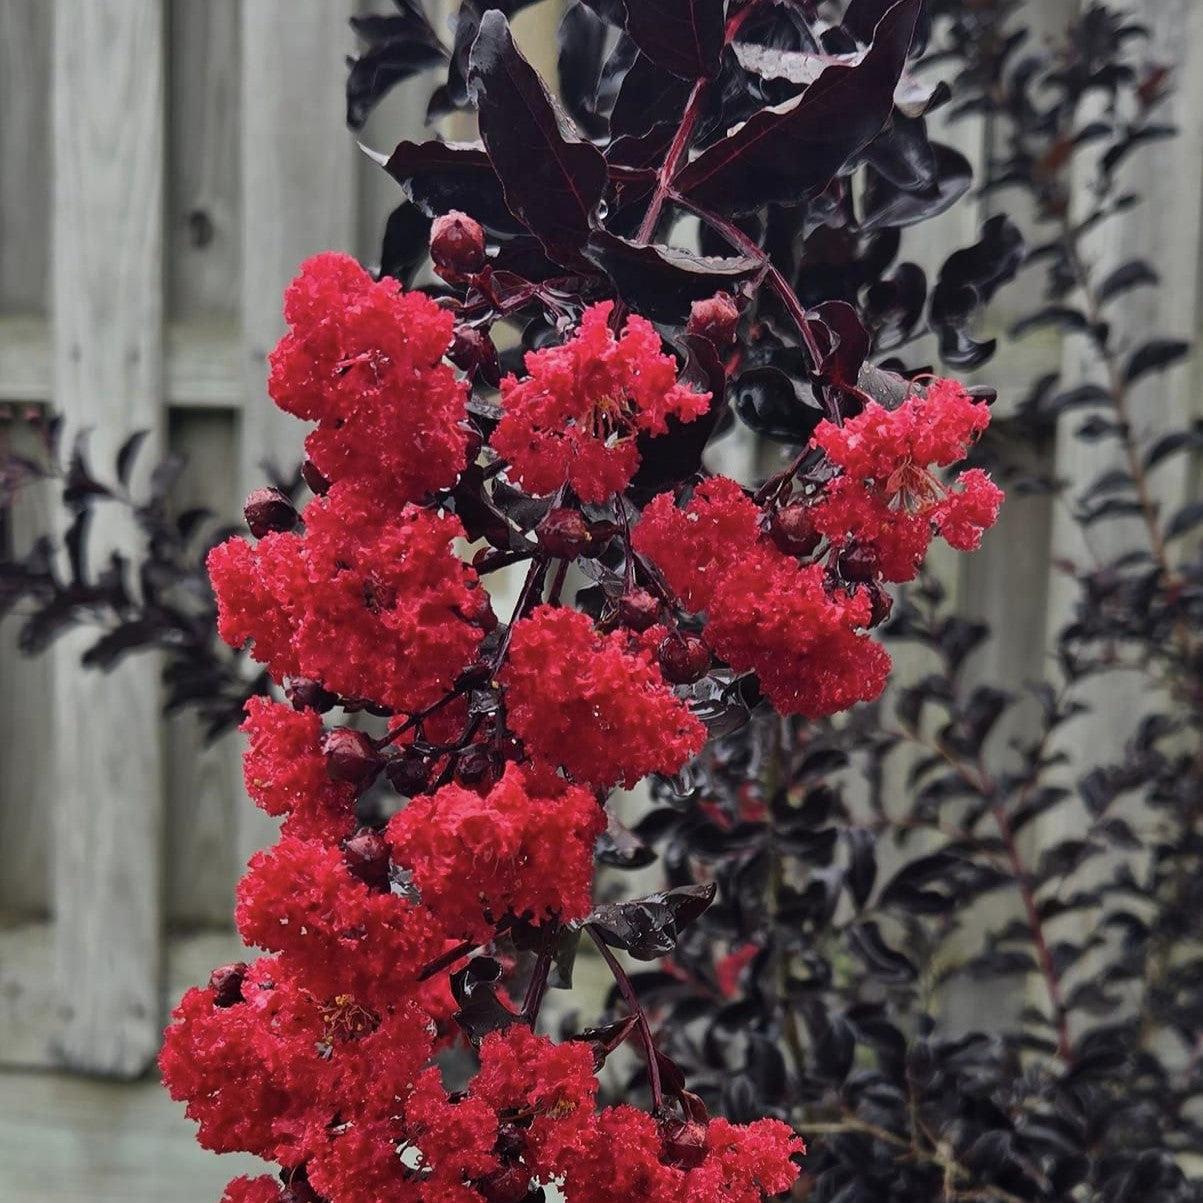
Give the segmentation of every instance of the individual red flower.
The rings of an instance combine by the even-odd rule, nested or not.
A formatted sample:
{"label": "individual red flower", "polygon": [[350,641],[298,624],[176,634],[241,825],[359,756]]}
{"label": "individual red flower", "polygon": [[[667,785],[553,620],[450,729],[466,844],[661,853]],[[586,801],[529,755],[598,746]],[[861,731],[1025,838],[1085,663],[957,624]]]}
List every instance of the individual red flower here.
{"label": "individual red flower", "polygon": [[555,776],[510,764],[498,783],[484,795],[449,783],[430,796],[415,798],[390,821],[387,832],[395,863],[410,869],[424,905],[432,910],[451,935],[485,938],[498,920],[511,913],[539,922],[553,915],[565,922],[581,918],[590,910],[594,844],[605,825],[604,812],[591,792]]}
{"label": "individual red flower", "polygon": [[279,1182],[268,1175],[251,1178],[243,1176],[230,1181],[222,1197],[221,1203],[281,1203],[282,1195]]}
{"label": "individual red flower", "polygon": [[237,891],[236,924],[246,942],[275,953],[322,999],[346,994],[372,1010],[412,993],[420,970],[447,947],[446,934],[429,910],[397,894],[373,890],[351,872],[341,848],[285,835],[274,847],[254,854]]}
{"label": "individual red flower", "polygon": [[650,773],[674,774],[704,745],[705,727],[667,687],[650,651],[630,648],[622,633],[600,634],[585,613],[542,605],[516,625],[501,681],[506,689],[507,719],[533,758],[565,768],[575,780],[601,789],[620,783],[629,787]]}
{"label": "individual red flower", "polygon": [[932,474],[932,467],[947,466],[963,458],[972,442],[990,422],[989,409],[972,398],[955,380],[935,380],[923,395],[914,394],[892,411],[874,402],[840,427],[824,420],[816,430],[813,441],[841,471],[808,511],[816,528],[837,548],[849,543],[874,548],[884,580],[901,582],[913,579],[919,571],[934,531],[940,531],[951,545],[963,551],[978,548],[983,531],[994,524],[1004,495],[980,468],[963,473],[950,491]]}
{"label": "individual red flower", "polygon": [[415,711],[439,698],[451,685],[493,621],[489,600],[473,570],[454,555],[450,543],[464,532],[457,519],[410,506],[380,522],[342,493],[313,500],[304,512],[305,532],[269,534],[253,548],[236,538],[213,549],[207,560],[218,603],[218,631],[234,647],[252,642],[252,653],[279,681],[288,675],[310,678],[343,697],[372,699],[398,710]]}
{"label": "individual red flower", "polygon": [[284,312],[290,328],[270,357],[269,392],[280,409],[319,424],[305,442],[311,462],[328,482],[344,482],[366,500],[395,508],[453,483],[465,464],[468,437],[464,425],[468,388],[442,360],[453,334],[453,316],[421,292],[405,293],[394,279],[375,280],[350,256],[329,252],[307,259],[285,293]]}
{"label": "individual red flower", "polygon": [[492,447],[510,463],[513,474],[529,492],[550,494],[568,482],[583,501],[601,502],[629,484],[641,460],[635,441],[639,435],[664,435],[670,416],[689,423],[708,411],[710,396],[678,383],[676,361],[663,351],[660,338],[650,321],[631,315],[617,338],[609,325],[613,302],[604,302],[585,309],[577,334],[563,344],[526,354],[526,377],[507,376],[502,383],[502,418],[491,439]]}
{"label": "individual red flower", "polygon": [[248,745],[243,758],[244,780],[249,796],[271,816],[287,816],[283,829],[299,836],[338,839],[348,835],[354,824],[353,806],[355,791],[352,786],[331,780],[322,749],[323,722],[315,710],[298,710],[260,695],[249,700],[246,707],[247,717],[239,729],[248,735]]}

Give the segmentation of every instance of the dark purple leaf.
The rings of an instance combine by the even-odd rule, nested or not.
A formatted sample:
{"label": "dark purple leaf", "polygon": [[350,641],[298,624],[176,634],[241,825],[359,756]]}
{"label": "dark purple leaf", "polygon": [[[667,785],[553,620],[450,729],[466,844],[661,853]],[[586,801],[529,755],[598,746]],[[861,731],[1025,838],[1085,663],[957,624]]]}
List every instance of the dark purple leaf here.
{"label": "dark purple leaf", "polygon": [[603,155],[583,138],[553,100],[542,80],[515,46],[507,20],[499,11],[486,12],[471,53],[469,76],[472,95],[479,112],[481,136],[511,212],[538,237],[553,257],[573,260],[590,233],[596,208],[606,186],[607,168]]}
{"label": "dark purple leaf", "polygon": [[871,49],[854,65],[831,65],[801,96],[759,111],[727,137],[708,148],[679,172],[674,183],[679,192],[700,208],[725,213],[748,213],[768,203],[798,204],[821,193],[839,171],[874,139],[890,116],[893,93],[899,79],[915,27],[921,0],[899,0],[880,22]]}
{"label": "dark purple leaf", "polygon": [[405,141],[399,144],[388,158],[373,156],[402,186],[412,202],[428,217],[433,218],[454,209],[466,212],[495,234],[510,235],[524,232],[524,227],[508,209],[498,177],[482,145],[431,140],[420,143]]}
{"label": "dark purple leaf", "polygon": [[1165,370],[1180,362],[1190,354],[1191,347],[1189,343],[1172,339],[1153,339],[1141,346],[1130,358],[1124,372],[1125,383],[1130,385],[1152,373]]}
{"label": "dark purple leaf", "polygon": [[712,258],[660,244],[640,245],[600,229],[592,235],[585,252],[587,257],[609,275],[619,294],[636,311],[655,321],[683,323],[688,316],[692,303],[712,296],[719,291],[734,292],[760,270],[760,264],[748,257]]}
{"label": "dark purple leaf", "polygon": [[643,53],[659,66],[682,79],[691,81],[717,76],[724,39],[724,0],[627,0],[627,31]]}
{"label": "dark purple leaf", "polygon": [[865,186],[861,201],[863,214],[860,227],[866,233],[889,227],[903,227],[926,221],[944,212],[964,196],[971,186],[973,177],[972,168],[967,159],[953,148],[933,142],[934,179],[930,185],[908,190],[891,181],[879,170],[871,167],[867,170]]}

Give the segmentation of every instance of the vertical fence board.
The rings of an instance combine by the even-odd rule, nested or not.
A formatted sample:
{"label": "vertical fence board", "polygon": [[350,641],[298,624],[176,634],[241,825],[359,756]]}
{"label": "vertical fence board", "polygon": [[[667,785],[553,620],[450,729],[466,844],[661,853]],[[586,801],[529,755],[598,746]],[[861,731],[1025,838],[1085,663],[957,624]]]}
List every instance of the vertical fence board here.
{"label": "vertical fence board", "polygon": [[[241,794],[240,755],[241,737],[232,731],[213,744],[205,740],[203,725],[192,711],[170,716],[166,722],[166,916],[169,928],[228,927],[233,906],[233,888],[238,875],[233,838],[236,808],[247,803]],[[173,506],[178,512],[196,506],[208,508],[223,522],[229,519],[237,489],[236,433],[234,415],[226,410],[174,411],[170,422],[171,447],[187,457],[185,470],[173,494]]]}
{"label": "vertical fence board", "polygon": [[[266,459],[289,471],[301,456],[302,425],[270,404],[265,394],[266,356],[282,332],[281,293],[302,259],[323,249],[352,250],[355,244],[354,141],[344,125],[342,54],[352,46],[347,24],[351,5],[327,0],[258,0],[242,6],[242,158],[243,204],[242,332],[247,376],[240,449],[240,487],[244,494],[265,479],[261,464]],[[250,804],[239,806],[239,852],[242,859],[271,839],[275,824]]]}
{"label": "vertical fence board", "polygon": [[[45,728],[51,705],[51,670],[46,657],[24,657],[16,648],[19,618],[14,614],[0,623],[0,912],[8,919],[46,916],[50,907],[47,858],[52,797],[51,774],[53,759]],[[22,554],[50,521],[52,488],[37,482],[20,491],[9,511],[0,510],[0,548]],[[38,450],[32,430],[24,424],[0,425],[0,460],[7,454],[37,455]]]}
{"label": "vertical fence board", "polygon": [[234,318],[237,312],[241,245],[239,125],[240,52],[238,0],[170,0],[170,35],[167,258],[169,309],[173,319]]}
{"label": "vertical fence board", "polygon": [[23,0],[0,0],[0,164],[4,165],[0,173],[0,311],[40,312],[46,309],[49,248],[50,137],[48,76],[51,5]]}
{"label": "vertical fence board", "polygon": [[[117,5],[81,0],[56,0],[53,55],[54,249],[53,273],[55,398],[71,429],[91,427],[91,449],[97,464],[109,466],[119,442],[134,428],[153,431],[149,456],[161,445],[161,325],[164,114],[164,24],[161,0],[129,0]],[[140,1074],[153,1058],[159,1039],[160,899],[162,769],[157,662],[150,656],[128,661],[107,676],[80,670],[81,640],[68,636],[54,655],[55,703],[51,723],[57,743],[57,816],[54,852],[56,973],[65,1016],[59,1052],[76,1069],[121,1075]],[[135,547],[137,537],[118,521],[101,519],[92,533],[92,547]]]}

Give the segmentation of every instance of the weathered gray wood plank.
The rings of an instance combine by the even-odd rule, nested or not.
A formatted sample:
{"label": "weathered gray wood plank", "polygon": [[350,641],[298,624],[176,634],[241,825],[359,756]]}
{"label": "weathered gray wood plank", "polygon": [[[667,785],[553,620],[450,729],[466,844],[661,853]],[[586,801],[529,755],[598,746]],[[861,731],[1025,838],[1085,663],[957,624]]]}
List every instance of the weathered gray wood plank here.
{"label": "weathered gray wood plank", "polygon": [[238,306],[241,211],[239,122],[240,50],[238,0],[170,0],[168,239],[169,310],[173,317],[187,319],[202,315],[235,316]]}
{"label": "weathered gray wood plank", "polygon": [[47,307],[50,196],[49,75],[52,4],[33,0],[0,0],[0,161],[5,167],[0,173],[0,311],[42,311]]}
{"label": "weathered gray wood plank", "polygon": [[[169,927],[229,927],[234,889],[240,867],[235,857],[236,808],[243,805],[240,763],[241,736],[229,732],[215,743],[205,742],[203,725],[193,712],[182,712],[166,719],[166,782],[167,807],[165,848],[166,916]],[[237,469],[235,415],[229,411],[176,411],[171,417],[170,440],[173,449],[187,456],[187,464],[172,497],[177,512],[199,505],[208,508],[224,523],[233,516]]]}
{"label": "weathered gray wood plank", "polygon": [[[20,619],[13,614],[0,623],[0,915],[24,917],[46,915],[50,907],[48,853],[51,808],[53,751],[46,737],[46,718],[51,706],[51,665],[45,657],[29,658],[19,653],[16,642]],[[0,512],[0,546],[22,555],[50,520],[51,488],[39,482],[22,489],[7,512]],[[0,460],[7,454],[37,455],[38,449],[33,429],[22,423],[0,424]],[[0,1026],[0,1061],[6,1047],[5,1033]]]}
{"label": "weathered gray wood plank", "polygon": [[[132,429],[147,428],[153,435],[143,455],[151,459],[162,442],[161,369],[165,30],[161,0],[127,0],[120,4],[97,4],[89,0],[55,0],[53,93],[54,203],[54,333],[55,400],[71,428],[91,427],[91,449],[99,465],[111,465],[115,449]],[[160,1025],[162,763],[157,662],[148,656],[129,661],[107,676],[83,671],[77,663],[82,640],[70,636],[54,654],[55,704],[48,724],[55,742],[57,803],[53,860],[57,991],[67,1012],[57,1046],[65,1065],[90,1072],[133,1076],[145,1070],[157,1049]],[[133,545],[136,536],[122,522],[102,514],[93,531],[92,549]]]}
{"label": "weathered gray wood plank", "polygon": [[[261,463],[268,459],[288,471],[300,461],[304,426],[272,406],[265,393],[266,357],[282,332],[281,293],[303,258],[326,249],[350,251],[355,246],[354,140],[343,124],[343,56],[352,46],[347,20],[353,6],[340,0],[260,0],[242,6],[242,112],[243,252],[241,295],[246,397],[242,417],[239,478],[242,495],[265,480]],[[242,860],[273,837],[274,825],[261,811],[247,803],[239,807],[239,854]]]}

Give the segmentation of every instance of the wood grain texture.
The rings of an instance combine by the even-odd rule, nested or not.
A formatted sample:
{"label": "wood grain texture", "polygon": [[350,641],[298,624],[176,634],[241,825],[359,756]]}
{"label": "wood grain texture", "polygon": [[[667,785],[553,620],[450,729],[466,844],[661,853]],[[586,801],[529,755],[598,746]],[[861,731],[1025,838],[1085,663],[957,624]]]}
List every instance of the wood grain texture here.
{"label": "wood grain texture", "polygon": [[44,311],[48,304],[50,186],[50,117],[49,74],[52,5],[38,0],[0,0],[0,165],[0,311]]}
{"label": "wood grain texture", "polygon": [[[247,804],[241,794],[240,735],[230,731],[214,744],[205,740],[203,725],[194,712],[186,711],[166,718],[166,793],[167,801],[165,855],[166,918],[169,928],[228,927],[233,908],[234,888],[241,867],[235,857],[236,807]],[[176,513],[195,506],[207,507],[224,524],[234,519],[237,487],[236,434],[235,415],[231,412],[190,410],[172,414],[169,439],[173,449],[186,456],[187,464],[171,499]]]}
{"label": "wood grain texture", "polygon": [[[98,465],[111,465],[115,449],[131,430],[145,428],[153,432],[142,462],[153,461],[162,446],[162,247],[164,188],[164,14],[160,0],[97,4],[90,0],[55,0],[53,53],[54,263],[53,271],[55,400],[72,431],[89,426],[91,451]],[[68,636],[54,651],[55,704],[49,720],[57,758],[54,866],[56,981],[66,1014],[56,1047],[64,1064],[79,1070],[125,1076],[140,1074],[154,1058],[160,1031],[161,842],[163,785],[157,660],[149,656],[128,661],[107,676],[83,671],[78,662],[82,640]],[[136,534],[118,517],[101,513],[92,533],[93,556],[110,547],[136,547]]]}
{"label": "wood grain texture", "polygon": [[[51,665],[45,657],[29,658],[19,653],[16,642],[20,619],[15,614],[0,621],[0,915],[6,919],[46,916],[50,907],[48,852],[53,795],[52,779],[53,751],[45,736],[45,721],[51,707]],[[51,520],[53,489],[39,482],[20,491],[9,510],[0,509],[0,552],[23,554]],[[29,425],[0,423],[0,460],[7,454],[37,455],[37,441]],[[0,1060],[6,1045],[4,1026],[0,1023]]]}
{"label": "wood grain texture", "polygon": [[216,314],[232,318],[237,313],[241,227],[240,151],[240,29],[238,0],[170,0],[167,262],[169,310],[173,317],[185,319]]}
{"label": "wood grain texture", "polygon": [[[266,357],[282,333],[281,294],[303,259],[322,250],[353,250],[355,243],[354,140],[343,124],[343,56],[352,46],[347,19],[353,8],[342,0],[258,0],[242,6],[242,110],[243,255],[241,285],[243,351],[246,376],[239,459],[241,494],[264,482],[264,460],[290,471],[300,460],[305,426],[274,407],[265,395]],[[274,837],[275,823],[248,802],[238,807],[240,863]]]}

